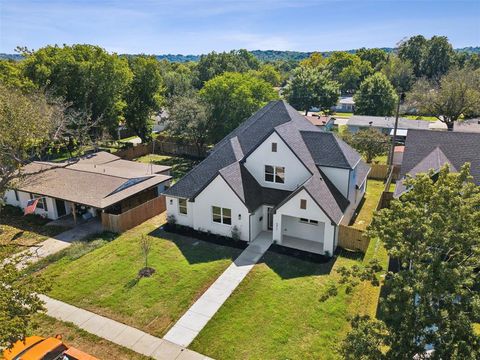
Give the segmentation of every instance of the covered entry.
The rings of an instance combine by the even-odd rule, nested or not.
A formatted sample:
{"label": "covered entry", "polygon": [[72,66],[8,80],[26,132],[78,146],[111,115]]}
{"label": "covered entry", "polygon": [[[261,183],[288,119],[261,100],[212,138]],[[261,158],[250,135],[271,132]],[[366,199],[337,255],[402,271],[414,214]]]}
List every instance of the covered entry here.
{"label": "covered entry", "polygon": [[314,253],[323,254],[324,252],[324,243],[325,223],[318,220],[305,218],[301,218],[285,215],[281,215],[281,239],[279,243],[284,246],[293,248]]}

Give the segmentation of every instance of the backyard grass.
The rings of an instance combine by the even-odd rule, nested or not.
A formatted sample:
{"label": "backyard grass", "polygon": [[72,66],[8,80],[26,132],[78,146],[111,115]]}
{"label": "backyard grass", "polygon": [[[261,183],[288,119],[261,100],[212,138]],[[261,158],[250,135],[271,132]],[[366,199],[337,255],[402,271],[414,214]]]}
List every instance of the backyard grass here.
{"label": "backyard grass", "polygon": [[422,120],[432,122],[434,122],[438,120],[439,119],[433,116],[424,116],[406,115],[401,116],[407,119],[414,120]]}
{"label": "backyard grass", "polygon": [[[158,336],[164,335],[167,330],[216,279],[240,253],[240,250],[167,233],[158,229],[154,218],[137,227],[126,232],[114,240],[78,258],[64,257],[39,272],[52,280],[52,290],[47,294],[54,298],[108,317]],[[148,260],[148,266],[157,270],[152,277],[139,279],[137,275],[144,263],[139,243],[143,234],[152,240],[152,246]]]}
{"label": "backyard grass", "polygon": [[59,234],[68,228],[56,226],[45,226],[50,220],[41,217],[36,215],[30,215],[24,216],[21,209],[10,206],[4,206],[0,212],[0,261],[14,254],[40,242],[50,237]]}
{"label": "backyard grass", "polygon": [[372,220],[373,214],[378,204],[380,198],[385,186],[384,182],[380,180],[368,179],[367,184],[366,191],[364,199],[361,204],[357,215],[354,220],[353,226],[360,229],[365,230]]}
{"label": "backyard grass", "polygon": [[376,257],[385,268],[387,263],[386,252],[380,242],[374,239],[370,243],[367,253],[363,258],[344,252],[327,264],[319,264],[269,252],[264,257],[253,269],[190,346],[194,350],[211,357],[225,359],[339,359],[337,348],[350,328],[349,319],[357,313],[374,316],[376,312],[380,289],[365,283],[360,284],[351,294],[346,294],[341,286],[337,295],[322,303],[320,299],[330,284],[336,284],[339,278],[335,270],[342,266],[361,265]]}
{"label": "backyard grass", "polygon": [[155,164],[160,165],[172,166],[171,174],[173,178],[173,183],[177,182],[181,178],[185,175],[196,165],[201,161],[199,160],[193,159],[186,157],[151,154],[144,156],[136,159],[136,161],[147,163],[151,163]]}
{"label": "backyard grass", "polygon": [[109,341],[89,333],[77,327],[71,323],[62,322],[48,316],[39,314],[34,318],[39,327],[32,334],[44,337],[53,337],[58,334],[62,335],[62,341],[68,345],[101,359],[136,360],[147,360],[148,358],[130,350],[115,344]]}

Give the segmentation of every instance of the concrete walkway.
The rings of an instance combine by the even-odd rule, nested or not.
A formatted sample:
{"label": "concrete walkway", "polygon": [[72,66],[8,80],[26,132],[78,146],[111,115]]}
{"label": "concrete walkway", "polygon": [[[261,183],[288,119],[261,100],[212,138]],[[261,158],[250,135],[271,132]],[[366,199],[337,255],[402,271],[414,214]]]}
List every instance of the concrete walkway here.
{"label": "concrete walkway", "polygon": [[272,233],[262,232],[241,254],[207,290],[187,311],[169,331],[164,337],[164,339],[184,347],[188,347],[202,329],[219,309],[235,289],[265,253],[272,243]]}
{"label": "concrete walkway", "polygon": [[206,360],[210,358],[172,343],[164,339],[158,338],[137,329],[96,314],[48,297],[44,295],[38,295],[45,303],[48,315],[62,321],[69,322],[86,331],[100,337],[144,355],[159,360]]}
{"label": "concrete walkway", "polygon": [[70,246],[73,242],[78,241],[86,237],[103,231],[101,222],[97,219],[93,219],[78,225],[71,229],[61,233],[42,242],[33,247],[16,254],[15,257],[21,259],[17,266],[20,269],[25,268],[28,263],[32,264],[46,257],[64,249]]}

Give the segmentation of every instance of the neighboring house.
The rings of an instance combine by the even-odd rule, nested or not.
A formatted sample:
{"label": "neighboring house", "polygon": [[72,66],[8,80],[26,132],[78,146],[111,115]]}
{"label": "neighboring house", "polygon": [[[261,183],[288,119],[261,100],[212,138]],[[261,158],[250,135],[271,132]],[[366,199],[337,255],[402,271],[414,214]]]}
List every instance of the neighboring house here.
{"label": "neighboring house", "polygon": [[312,124],[320,129],[326,130],[329,131],[333,128],[335,119],[329,116],[319,115],[314,113],[306,116],[304,117]]}
{"label": "neighboring house", "polygon": [[405,188],[404,179],[407,174],[414,176],[420,173],[425,173],[432,169],[438,172],[443,165],[448,164],[453,171],[458,171],[464,163],[469,162],[471,165],[471,173],[476,184],[480,186],[480,133],[450,132],[439,132],[433,131],[411,130],[408,135],[406,143],[401,167],[400,178],[397,182],[394,196],[398,197],[409,189]]}
{"label": "neighboring house", "polygon": [[338,101],[337,105],[331,108],[331,110],[336,112],[353,113],[354,111],[354,107],[355,103],[352,96],[342,96]]}
{"label": "neighboring house", "polygon": [[[372,116],[354,115],[348,119],[347,124],[349,132],[355,133],[361,129],[365,129],[371,127],[378,129],[381,132],[392,137],[395,124],[395,117]],[[430,122],[422,120],[412,120],[404,118],[398,118],[397,136],[400,138],[405,138],[409,130],[414,129],[421,129],[428,130]]]}
{"label": "neighboring house", "polygon": [[348,223],[364,195],[367,176],[370,170],[358,153],[332,133],[318,129],[284,101],[272,101],[253,115],[214,147],[209,156],[178,182],[166,191],[167,215],[175,217],[177,224],[230,237],[233,229],[239,230],[241,240],[252,241],[263,232],[267,232],[275,242],[284,246],[312,252],[333,254],[338,242],[339,223]]}
{"label": "neighboring house", "polygon": [[71,214],[73,210],[79,215],[85,218],[98,216],[101,211],[114,214],[120,214],[151,199],[160,195],[170,184],[170,167],[146,164],[124,160],[112,154],[105,152],[98,152],[73,161],[58,163],[34,161],[23,168],[24,177],[15,184],[13,190],[8,190],[5,196],[6,203],[18,207],[25,208],[29,199],[40,197],[35,213],[53,220]]}

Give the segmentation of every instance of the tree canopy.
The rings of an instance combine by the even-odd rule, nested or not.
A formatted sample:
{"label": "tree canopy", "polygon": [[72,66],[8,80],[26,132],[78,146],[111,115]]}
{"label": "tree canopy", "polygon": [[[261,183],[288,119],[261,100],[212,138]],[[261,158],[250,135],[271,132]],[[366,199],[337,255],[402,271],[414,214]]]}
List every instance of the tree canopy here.
{"label": "tree canopy", "polygon": [[469,171],[469,164],[465,164],[458,173],[452,173],[446,164],[437,174],[433,171],[406,180],[407,191],[400,199],[392,201],[390,207],[381,210],[374,218],[368,232],[369,236],[381,238],[390,257],[397,260],[400,267],[398,271],[387,273],[384,286],[386,294],[380,306],[381,320],[357,319],[352,331],[343,343],[343,353],[349,353],[348,359],[404,359],[425,358],[425,349],[431,348],[435,349],[428,359],[477,359],[480,355],[480,337],[474,333],[473,324],[480,319],[480,289],[478,285],[478,265],[480,261],[480,188],[473,183]]}
{"label": "tree canopy", "polygon": [[123,111],[126,105],[123,98],[132,78],[132,74],[126,58],[122,58],[115,54],[110,54],[100,47],[91,45],[59,46],[48,46],[31,53],[27,53],[23,65],[24,74],[39,87],[46,90],[53,95],[62,98],[76,109],[86,114],[90,113],[94,122],[98,120],[102,130],[108,130],[112,135],[116,134],[117,127],[123,116]]}
{"label": "tree canopy", "polygon": [[361,84],[358,91],[354,97],[356,114],[364,115],[383,116],[388,116],[393,114],[398,97],[393,86],[384,74],[380,73],[375,73],[364,80]]}
{"label": "tree canopy", "polygon": [[367,129],[362,129],[353,134],[349,132],[345,132],[342,137],[342,138],[360,153],[363,155],[367,163],[371,163],[374,158],[378,156],[384,155],[388,152],[389,146],[389,140],[388,136],[382,133],[378,130],[374,128],[369,128]]}
{"label": "tree canopy", "polygon": [[443,76],[439,82],[430,81],[423,79],[417,82],[410,93],[407,96],[407,101],[421,113],[436,116],[438,119],[446,124],[449,130],[453,129],[454,123],[460,119],[462,115],[468,115],[472,116],[480,114],[480,69],[474,71],[468,68],[451,70],[447,75]]}
{"label": "tree canopy", "polygon": [[133,73],[133,79],[126,93],[125,100],[127,105],[125,109],[125,118],[126,124],[129,129],[133,130],[135,134],[141,138],[142,142],[146,142],[151,139],[151,130],[150,120],[153,114],[159,110],[163,100],[163,89],[161,76],[158,61],[153,57],[142,57],[133,58],[129,60],[130,67]]}
{"label": "tree canopy", "polygon": [[212,132],[211,141],[215,143],[234,129],[243,121],[271,100],[277,99],[278,95],[271,85],[265,81],[249,74],[227,72],[212,79],[206,82],[204,86],[200,91],[200,96],[209,106],[211,110],[210,114],[211,120],[214,124]]}
{"label": "tree canopy", "polygon": [[307,113],[312,107],[317,107],[321,110],[328,110],[337,103],[340,93],[338,84],[330,79],[327,72],[322,70],[318,67],[300,66],[293,71],[292,77],[288,82],[284,93],[287,100],[290,104],[298,110],[303,110]]}

